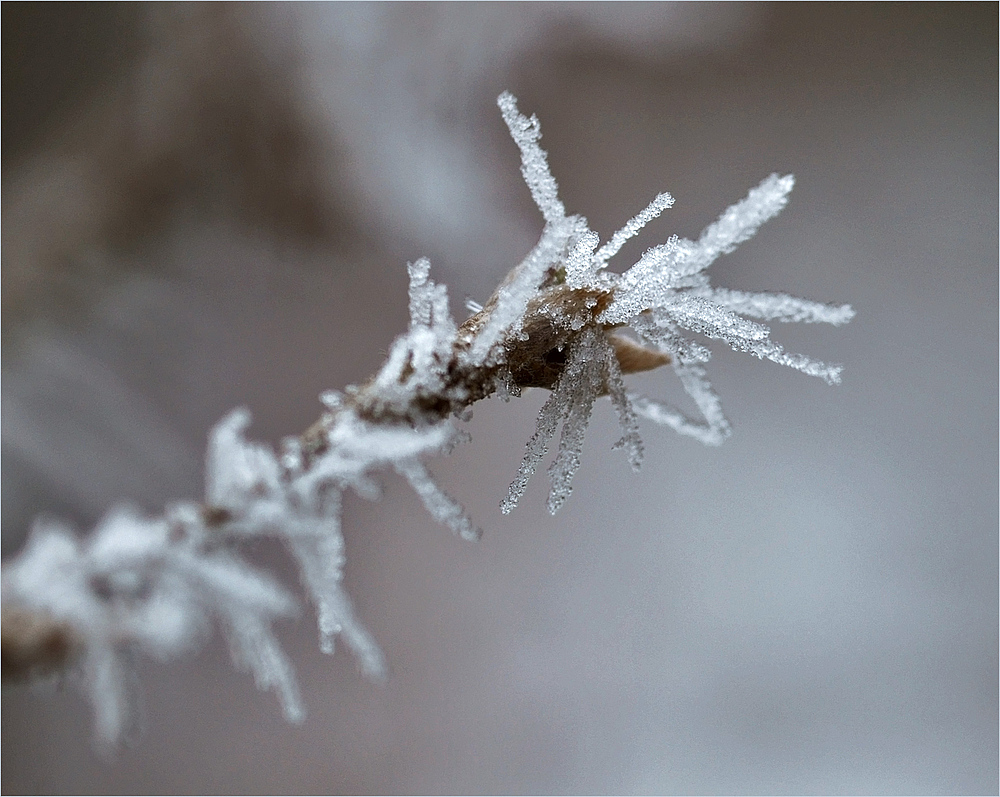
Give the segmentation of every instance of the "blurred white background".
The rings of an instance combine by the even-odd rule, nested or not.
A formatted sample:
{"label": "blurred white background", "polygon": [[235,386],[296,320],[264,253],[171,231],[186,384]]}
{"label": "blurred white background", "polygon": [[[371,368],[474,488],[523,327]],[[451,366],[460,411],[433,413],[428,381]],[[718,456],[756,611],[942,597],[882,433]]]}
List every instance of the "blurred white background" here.
{"label": "blurred white background", "polygon": [[[3,4],[3,556],[16,554],[36,513],[59,513],[85,528],[122,498],[156,511],[167,500],[201,494],[201,456],[208,428],[236,404],[253,410],[256,437],[274,442],[314,421],[319,391],[367,378],[406,323],[406,261],[428,255],[459,316],[465,295],[482,301],[541,231],[494,100],[506,88],[537,116],[565,205],[607,236],[663,189],[678,201],[618,258],[622,267],[673,232],[690,238],[773,170],[798,177],[789,207],[753,240],[712,267],[715,284],[853,304],[859,315],[847,328],[776,326],[773,337],[790,349],[846,365],[840,388],[717,348],[709,370],[735,428],[732,440],[715,450],[646,424],[646,464],[637,476],[615,450],[616,417],[599,403],[573,496],[555,519],[545,513],[542,477],[509,518],[498,513],[545,395],[477,406],[468,444],[433,469],[488,533],[480,544],[463,543],[430,519],[406,486],[389,476],[381,503],[347,500],[348,588],[394,670],[385,686],[364,682],[346,651],[321,656],[310,616],[282,628],[311,712],[303,727],[285,726],[274,700],[232,669],[218,639],[195,660],[145,667],[147,734],[111,762],[92,753],[89,710],[76,692],[3,687],[3,793],[996,793],[998,786],[997,217],[997,16],[995,4],[481,4],[135,5]],[[670,372],[633,380],[651,395],[678,396]],[[261,547],[256,556],[291,575],[280,551]]]}

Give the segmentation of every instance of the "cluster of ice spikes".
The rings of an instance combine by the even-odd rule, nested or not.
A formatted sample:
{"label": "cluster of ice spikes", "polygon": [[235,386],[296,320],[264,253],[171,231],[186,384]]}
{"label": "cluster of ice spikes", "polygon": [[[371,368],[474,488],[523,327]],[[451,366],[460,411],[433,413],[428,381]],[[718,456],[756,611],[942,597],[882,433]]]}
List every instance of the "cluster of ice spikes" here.
{"label": "cluster of ice spikes", "polygon": [[[567,215],[539,142],[539,121],[520,115],[513,95],[499,97],[500,110],[521,153],[522,174],[546,222],[540,241],[487,302],[460,326],[452,319],[446,288],[431,282],[425,258],[409,266],[410,328],[394,342],[385,364],[368,383],[321,396],[327,411],[305,435],[286,440],[281,454],[245,439],[250,413],[237,409],[215,426],[208,445],[205,502],[172,504],[159,518],[147,518],[127,507],[113,510],[85,541],[57,522],[39,520],[22,555],[3,567],[3,606],[13,605],[64,629],[77,671],[93,703],[99,742],[114,746],[131,726],[133,668],[139,654],[167,660],[193,650],[216,621],[228,638],[235,664],[251,670],[260,688],[274,688],[289,721],[305,716],[292,668],[273,636],[271,623],[296,611],[293,595],[240,556],[240,542],[261,536],[280,538],[294,559],[317,616],[321,649],[332,654],[335,636],[342,636],[367,674],[378,677],[387,671],[382,654],[354,613],[342,586],[344,545],[340,524],[342,494],[348,487],[367,497],[379,496],[374,473],[391,467],[408,481],[432,516],[468,540],[481,535],[464,510],[435,484],[425,460],[449,451],[467,435],[454,426],[475,401],[499,393],[504,399],[534,385],[550,389],[520,469],[500,507],[507,514],[518,502],[561,425],[560,443],[550,468],[549,508],[555,513],[569,495],[595,400],[607,394],[616,409],[623,433],[619,443],[635,469],[643,458],[637,418],[644,417],[716,446],[731,432],[705,371],[709,350],[688,336],[692,332],[836,384],[841,369],[786,351],[770,339],[766,320],[847,323],[854,311],[777,294],[744,293],[710,286],[705,269],[720,255],[731,251],[783,208],[794,179],[771,175],[693,241],[675,238],[648,250],[631,268],[618,275],[606,267],[624,243],[674,202],[664,192],[602,245],[583,217]],[[628,392],[622,375],[670,363],[703,417],[693,420],[677,409]]]}

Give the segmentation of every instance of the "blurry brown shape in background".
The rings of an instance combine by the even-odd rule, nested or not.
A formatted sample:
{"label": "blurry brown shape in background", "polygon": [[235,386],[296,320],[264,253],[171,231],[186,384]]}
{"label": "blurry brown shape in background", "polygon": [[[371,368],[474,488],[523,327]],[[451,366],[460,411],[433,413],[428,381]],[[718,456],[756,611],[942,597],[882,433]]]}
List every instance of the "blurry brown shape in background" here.
{"label": "blurry brown shape in background", "polygon": [[3,682],[25,681],[33,677],[47,675],[64,669],[79,651],[80,643],[68,625],[54,620],[44,613],[4,607],[0,624],[0,661]]}
{"label": "blurry brown shape in background", "polygon": [[281,241],[310,245],[343,246],[355,233],[344,204],[328,190],[334,153],[325,134],[306,111],[297,88],[299,73],[297,51],[278,9],[219,4],[64,4],[4,3],[3,309],[5,330],[48,309],[61,313],[79,308],[90,289],[122,274],[122,267],[105,254],[134,251],[177,219],[205,216],[230,221]]}

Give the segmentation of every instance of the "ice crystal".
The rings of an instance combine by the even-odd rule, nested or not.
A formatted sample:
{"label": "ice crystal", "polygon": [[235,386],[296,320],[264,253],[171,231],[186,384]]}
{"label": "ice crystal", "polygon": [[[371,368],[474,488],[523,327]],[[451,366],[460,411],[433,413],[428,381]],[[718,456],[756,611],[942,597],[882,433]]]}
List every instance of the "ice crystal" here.
{"label": "ice crystal", "polygon": [[547,155],[538,143],[541,136],[539,119],[533,115],[529,118],[520,113],[517,107],[516,99],[510,92],[503,92],[498,99],[498,106],[511,134],[521,153],[522,163],[521,171],[527,185],[547,224],[556,224],[565,218],[565,208],[558,196],[558,186],[549,169]]}
{"label": "ice crystal", "polygon": [[[300,580],[316,612],[320,649],[331,654],[340,635],[369,676],[383,676],[387,669],[383,654],[356,614],[343,586],[345,547],[340,518],[344,491],[350,489],[369,499],[381,494],[376,473],[392,469],[408,482],[432,517],[466,540],[482,534],[462,507],[436,484],[426,464],[430,457],[447,453],[468,436],[456,428],[452,417],[468,420],[473,402],[494,394],[505,400],[534,385],[550,389],[517,475],[500,507],[507,514],[518,503],[561,426],[558,448],[549,467],[549,511],[556,512],[570,495],[590,417],[599,397],[608,396],[623,430],[618,444],[636,470],[644,453],[637,418],[646,418],[713,446],[728,438],[731,429],[705,370],[711,351],[691,333],[837,383],[841,368],[788,352],[771,340],[766,321],[846,324],[854,310],[775,294],[742,292],[711,286],[705,269],[748,238],[785,206],[794,178],[771,175],[707,227],[696,242],[675,237],[650,249],[620,275],[607,267],[622,245],[675,202],[663,192],[603,244],[582,216],[567,214],[540,143],[540,122],[519,112],[513,95],[503,93],[497,103],[520,153],[522,175],[545,221],[540,240],[484,305],[467,300],[471,317],[458,327],[451,315],[447,290],[430,279],[430,262],[421,258],[408,266],[410,327],[392,343],[386,362],[367,384],[324,393],[321,420],[301,437],[286,439],[280,454],[245,437],[251,418],[247,409],[235,409],[210,432],[204,503],[175,503],[159,518],[147,518],[127,507],[111,511],[86,540],[53,521],[38,521],[22,555],[3,567],[3,599],[69,625],[82,647],[78,671],[94,706],[98,740],[107,746],[116,743],[133,725],[135,666],[140,654],[166,660],[195,649],[215,622],[227,637],[235,664],[252,672],[259,687],[276,691],[287,719],[297,721],[304,713],[292,669],[270,628],[274,620],[295,613],[297,603],[285,589],[241,558],[240,543],[260,536],[281,540],[298,567]],[[628,392],[624,375],[669,363],[702,417],[690,418],[677,408]]]}
{"label": "ice crystal", "polygon": [[[535,117],[527,119],[517,111],[515,100],[507,93],[499,101],[503,116],[521,152],[524,177],[546,223],[537,250],[562,246],[567,252],[554,266],[562,269],[569,288],[602,290],[610,299],[570,351],[563,373],[541,412],[518,474],[500,508],[507,514],[522,496],[560,421],[564,427],[558,453],[549,471],[553,481],[547,505],[554,514],[569,494],[595,396],[608,392],[626,429],[623,442],[634,468],[641,462],[641,445],[634,419],[637,414],[709,444],[718,446],[731,431],[703,364],[711,357],[708,349],[683,334],[688,332],[723,341],[732,348],[820,377],[830,384],[839,383],[841,368],[788,352],[769,338],[769,327],[742,316],[768,320],[846,323],[855,313],[849,306],[830,306],[781,294],[739,292],[710,286],[705,270],[720,256],[732,251],[784,208],[795,180],[791,175],[767,177],[741,201],[729,207],[695,242],[675,237],[646,251],[637,263],[619,275],[606,269],[609,261],[631,237],[675,202],[670,194],[662,193],[598,249],[599,237],[580,216],[567,217],[544,153],[539,149],[540,127]],[[624,390],[612,350],[599,344],[611,329],[628,325],[645,341],[671,357],[680,382],[703,416],[703,421],[692,420],[678,410],[645,397],[632,396]],[[571,228],[572,246],[558,236]],[[576,360],[585,349],[588,360],[585,367]]]}

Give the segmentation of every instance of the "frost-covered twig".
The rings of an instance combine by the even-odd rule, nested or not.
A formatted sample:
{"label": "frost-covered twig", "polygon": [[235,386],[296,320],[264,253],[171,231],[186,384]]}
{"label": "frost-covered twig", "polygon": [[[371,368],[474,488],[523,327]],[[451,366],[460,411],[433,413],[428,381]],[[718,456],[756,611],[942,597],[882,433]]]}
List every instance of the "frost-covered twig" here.
{"label": "frost-covered twig", "polygon": [[[425,462],[468,437],[455,425],[475,402],[496,394],[506,399],[531,386],[551,389],[517,476],[500,506],[505,514],[515,507],[561,426],[559,449],[548,471],[552,483],[547,506],[554,514],[570,494],[588,422],[597,398],[609,396],[624,432],[619,443],[634,469],[641,464],[640,416],[717,446],[731,431],[705,369],[710,350],[688,336],[693,332],[836,384],[841,368],[783,351],[761,320],[845,323],[854,315],[850,307],[825,305],[780,294],[754,294],[710,286],[706,270],[717,257],[731,251],[783,208],[794,178],[772,175],[710,225],[696,242],[674,238],[650,249],[621,275],[606,268],[623,243],[674,203],[670,194],[662,193],[603,245],[582,216],[567,215],[541,146],[538,119],[521,115],[512,94],[499,97],[500,110],[521,153],[522,173],[546,224],[537,246],[508,275],[487,303],[460,325],[452,318],[446,288],[433,282],[425,258],[409,265],[410,327],[394,342],[384,365],[366,384],[324,394],[325,413],[305,434],[286,440],[280,453],[246,439],[250,412],[235,409],[213,429],[208,447],[204,501],[173,504],[160,517],[148,518],[125,506],[114,509],[85,540],[55,521],[38,521],[23,552],[3,568],[4,677],[75,667],[94,705],[99,741],[113,746],[131,726],[133,665],[140,654],[166,660],[193,651],[215,621],[227,636],[235,664],[250,670],[261,688],[275,689],[288,720],[300,720],[304,713],[292,669],[271,632],[272,622],[297,610],[292,594],[241,557],[240,542],[266,536],[281,540],[299,567],[302,584],[316,611],[321,649],[329,654],[340,635],[370,676],[383,676],[387,666],[375,641],[357,618],[342,585],[344,547],[340,524],[342,494],[349,488],[369,497],[379,492],[372,474],[391,468],[405,477],[433,517],[470,541],[481,535],[463,508],[437,486]],[[622,376],[671,364],[703,417],[691,420],[678,409],[629,393]]]}

